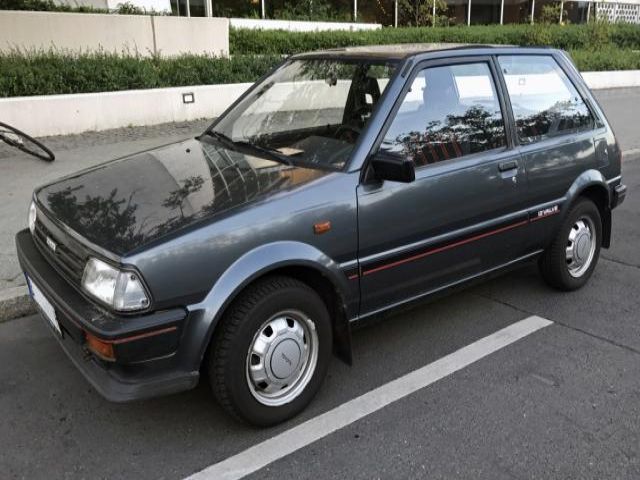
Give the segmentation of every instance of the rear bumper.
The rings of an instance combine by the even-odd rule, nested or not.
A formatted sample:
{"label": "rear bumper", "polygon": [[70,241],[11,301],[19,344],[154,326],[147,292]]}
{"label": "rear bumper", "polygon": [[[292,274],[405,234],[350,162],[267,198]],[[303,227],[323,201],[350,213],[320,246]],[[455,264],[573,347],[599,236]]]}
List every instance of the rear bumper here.
{"label": "rear bumper", "polygon": [[[186,368],[179,351],[180,341],[184,328],[189,322],[189,313],[182,308],[134,316],[118,316],[106,311],[88,300],[64,279],[49,263],[39,251],[28,230],[23,230],[16,235],[16,244],[19,262],[24,272],[53,306],[62,331],[62,336],[52,330],[59,343],[75,365],[100,394],[110,401],[123,402],[163,395],[193,388],[198,382],[199,374],[197,369]],[[86,346],[87,333],[112,346],[116,361],[105,361],[90,352]]]}

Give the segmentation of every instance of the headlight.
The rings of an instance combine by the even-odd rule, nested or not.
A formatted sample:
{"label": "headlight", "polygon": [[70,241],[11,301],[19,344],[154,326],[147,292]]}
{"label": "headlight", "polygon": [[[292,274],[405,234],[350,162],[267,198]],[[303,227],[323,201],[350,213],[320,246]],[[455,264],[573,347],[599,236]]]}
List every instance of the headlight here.
{"label": "headlight", "polygon": [[119,270],[102,261],[95,258],[90,258],[85,267],[82,280],[82,288],[88,293],[103,303],[118,311],[132,311],[146,308],[149,304],[149,299],[138,275],[133,272]]}
{"label": "headlight", "polygon": [[34,202],[32,201],[29,208],[28,219],[28,226],[31,233],[33,235],[35,231],[35,227],[37,216],[37,212],[36,207]]}

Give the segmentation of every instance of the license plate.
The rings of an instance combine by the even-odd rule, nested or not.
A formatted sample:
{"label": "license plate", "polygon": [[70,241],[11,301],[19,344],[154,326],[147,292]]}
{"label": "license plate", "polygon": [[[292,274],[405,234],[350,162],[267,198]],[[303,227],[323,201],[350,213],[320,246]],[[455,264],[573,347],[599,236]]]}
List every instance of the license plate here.
{"label": "license plate", "polygon": [[27,280],[31,296],[38,305],[44,316],[57,333],[62,336],[62,332],[56,317],[55,309],[51,303],[46,298],[40,289],[27,276]]}

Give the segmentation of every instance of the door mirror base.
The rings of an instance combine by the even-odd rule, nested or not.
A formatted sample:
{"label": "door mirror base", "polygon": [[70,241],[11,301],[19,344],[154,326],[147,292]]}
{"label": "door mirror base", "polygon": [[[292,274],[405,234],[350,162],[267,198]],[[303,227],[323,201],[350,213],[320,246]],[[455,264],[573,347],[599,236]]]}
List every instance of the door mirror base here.
{"label": "door mirror base", "polygon": [[378,180],[386,180],[407,183],[415,181],[415,168],[412,161],[405,157],[394,153],[379,151],[371,159],[371,166],[374,176]]}

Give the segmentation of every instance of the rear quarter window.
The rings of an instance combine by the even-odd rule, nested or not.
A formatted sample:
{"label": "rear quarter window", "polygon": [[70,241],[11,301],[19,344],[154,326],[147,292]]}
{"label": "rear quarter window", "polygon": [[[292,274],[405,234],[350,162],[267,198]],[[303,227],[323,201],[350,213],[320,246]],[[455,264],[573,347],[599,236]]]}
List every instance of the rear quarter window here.
{"label": "rear quarter window", "polygon": [[510,98],[520,144],[528,144],[553,136],[593,129],[594,119],[588,107],[565,73],[559,66],[554,58],[549,56],[518,55],[520,56],[499,56],[499,61]]}

